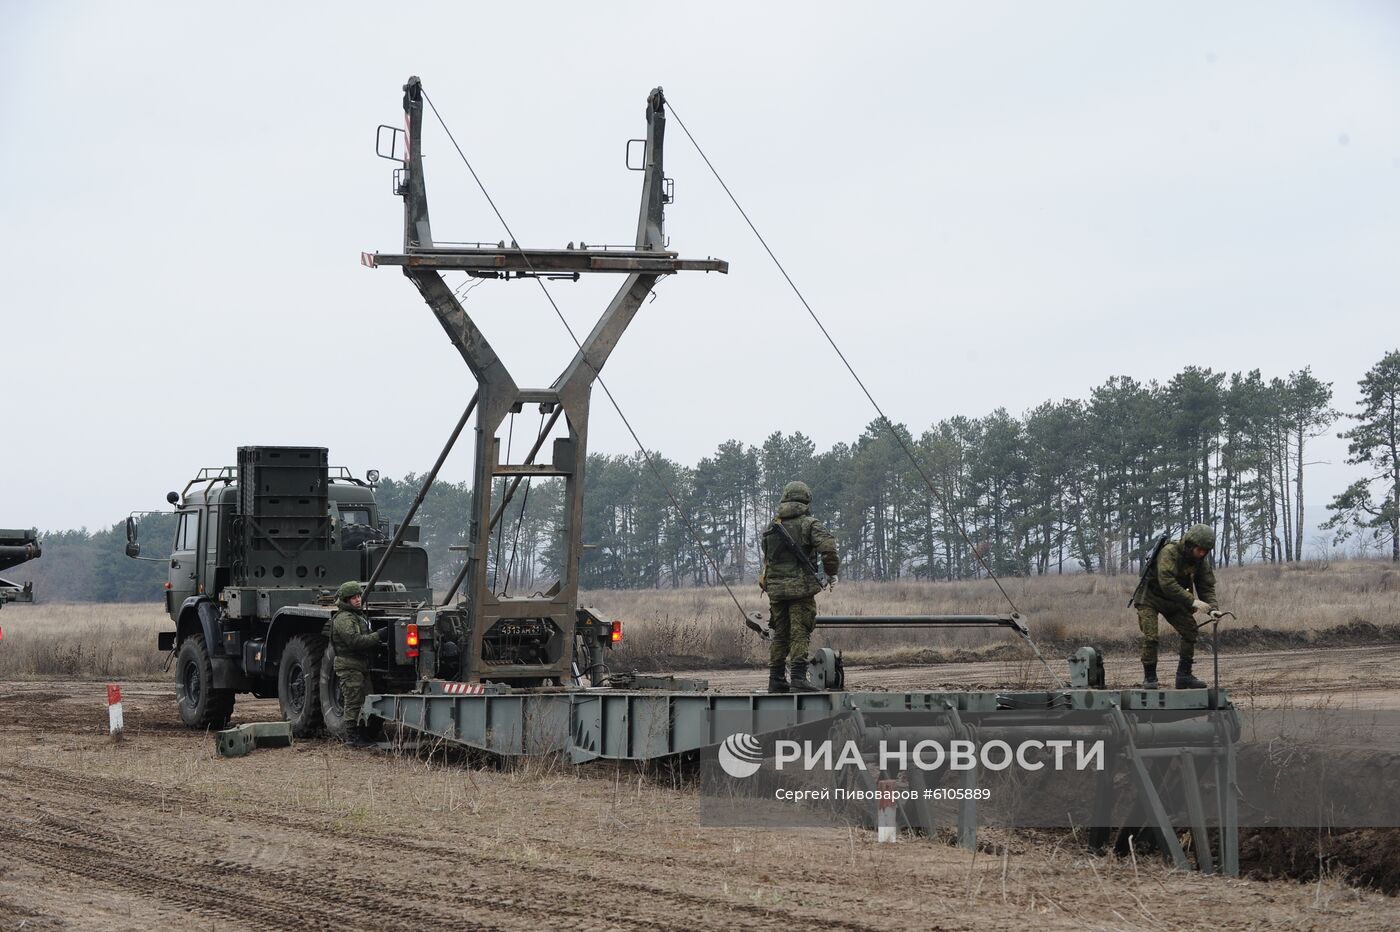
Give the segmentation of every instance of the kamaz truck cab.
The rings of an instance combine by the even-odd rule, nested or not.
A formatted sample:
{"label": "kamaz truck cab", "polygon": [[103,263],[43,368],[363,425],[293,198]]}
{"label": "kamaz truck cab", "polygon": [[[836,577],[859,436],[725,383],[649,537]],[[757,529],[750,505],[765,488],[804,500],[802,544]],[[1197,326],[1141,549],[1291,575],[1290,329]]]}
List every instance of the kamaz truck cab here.
{"label": "kamaz truck cab", "polygon": [[[415,543],[401,543],[389,554],[390,536],[380,517],[372,486],[341,468],[329,468],[326,448],[251,446],[239,448],[237,466],[201,470],[183,489],[166,497],[176,509],[176,527],[165,590],[166,608],[176,630],[159,633],[158,649],[173,652],[179,709],[182,720],[192,728],[221,728],[229,721],[237,693],[279,698],[282,714],[300,738],[324,728],[333,734],[344,734],[345,724],[328,641],[328,624],[335,611],[334,591],[345,580],[367,581],[382,560],[377,582],[364,598],[364,609],[375,632],[388,626],[393,632],[371,667],[376,688],[395,692],[413,687],[425,660],[435,666],[430,630],[419,632],[414,613],[432,603],[426,552]],[[138,521],[127,519],[127,555],[139,557]],[[416,529],[410,528],[404,539],[416,540]]]}

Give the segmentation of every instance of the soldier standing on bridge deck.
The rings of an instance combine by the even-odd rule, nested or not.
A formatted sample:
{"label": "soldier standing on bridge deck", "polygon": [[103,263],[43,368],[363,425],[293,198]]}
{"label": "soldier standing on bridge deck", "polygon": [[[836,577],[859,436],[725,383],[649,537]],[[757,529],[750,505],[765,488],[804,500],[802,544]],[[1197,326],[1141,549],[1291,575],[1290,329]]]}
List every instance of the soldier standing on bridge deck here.
{"label": "soldier standing on bridge deck", "polygon": [[337,611],[330,623],[330,642],[335,651],[334,670],[340,687],[347,742],[354,746],[364,747],[372,744],[358,722],[369,682],[369,669],[374,653],[383,638],[387,638],[389,629],[385,628],[378,635],[372,632],[362,607],[364,589],[359,581],[350,581],[342,584],[337,591]]}
{"label": "soldier standing on bridge deck", "polygon": [[[816,614],[815,594],[825,588],[817,575],[816,561],[819,554],[823,571],[834,585],[839,567],[839,559],[833,535],[810,514],[811,493],[805,482],[793,481],[785,486],[777,514],[761,539],[765,565],[758,581],[770,600],[770,627],[773,633],[770,649],[769,692],[810,692],[816,689],[807,681],[808,650]],[[785,679],[785,665],[791,657],[791,687]]]}
{"label": "soldier standing on bridge deck", "polygon": [[1180,540],[1164,543],[1149,561],[1132,599],[1142,633],[1141,658],[1144,670],[1143,688],[1157,689],[1158,631],[1158,614],[1162,615],[1180,635],[1180,655],[1175,681],[1175,688],[1204,688],[1206,684],[1191,674],[1198,627],[1194,617],[1195,612],[1217,613],[1219,609],[1215,578],[1207,556],[1215,545],[1215,533],[1209,525],[1197,524],[1190,528]]}

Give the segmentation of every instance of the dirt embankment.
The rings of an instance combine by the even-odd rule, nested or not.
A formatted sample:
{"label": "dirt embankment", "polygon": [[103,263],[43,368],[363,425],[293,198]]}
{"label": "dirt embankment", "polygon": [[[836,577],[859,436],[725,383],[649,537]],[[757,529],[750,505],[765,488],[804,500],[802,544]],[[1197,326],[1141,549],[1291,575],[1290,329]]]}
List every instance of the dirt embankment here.
{"label": "dirt embankment", "polygon": [[1266,880],[1273,879],[1314,882],[1321,878],[1341,879],[1353,885],[1394,895],[1400,894],[1400,829],[1373,828],[1346,830],[1283,828],[1254,828],[1241,831],[1241,866],[1248,876]]}

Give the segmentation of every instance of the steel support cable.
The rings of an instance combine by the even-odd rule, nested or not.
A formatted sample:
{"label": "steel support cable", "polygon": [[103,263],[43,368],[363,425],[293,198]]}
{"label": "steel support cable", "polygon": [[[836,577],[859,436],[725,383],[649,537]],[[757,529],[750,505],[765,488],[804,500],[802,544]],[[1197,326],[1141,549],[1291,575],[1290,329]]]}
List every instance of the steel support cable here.
{"label": "steel support cable", "polygon": [[[680,117],[671,101],[667,99],[666,106],[766,252],[874,409],[882,422],[916,470],[922,481],[943,507],[946,514],[953,515],[946,499],[934,484],[913,452],[868,389],[773,251]],[[997,587],[1014,612],[1020,613],[1014,601],[971,540],[961,522],[955,520],[955,526],[974,557]],[[1032,640],[1027,636],[1027,642],[1054,678],[1053,673]]]}
{"label": "steel support cable", "polygon": [[[503,543],[504,525],[500,525],[497,533],[496,554],[493,582],[493,593],[500,583],[501,569],[501,554]],[[506,457],[505,463],[510,463],[511,459],[513,443],[513,429],[515,417],[515,413],[511,412],[509,421]],[[500,481],[500,495],[504,495],[507,484],[507,479],[503,476]],[[504,594],[504,587],[502,587],[502,594]]]}
{"label": "steel support cable", "polygon": [[569,324],[543,281],[537,276],[527,253],[518,244],[518,240],[425,90],[423,97],[505,230],[520,253],[522,259],[579,351],[583,362],[591,371],[632,438],[653,476],[664,492],[703,556],[730,597],[745,624],[767,637],[751,620],[705,545],[647,450],[604,381],[598,368],[594,366],[583,351],[582,344]]}
{"label": "steel support cable", "polygon": [[[508,562],[505,583],[502,588],[502,596],[508,596],[508,587],[515,567],[523,521],[528,504],[528,499],[531,488],[532,477],[526,479],[524,492],[517,519],[517,524],[513,536],[512,551]],[[541,411],[536,447],[542,444],[545,433],[545,414]]]}
{"label": "steel support cable", "polygon": [[[548,422],[541,431],[536,442],[527,455],[524,461],[525,466],[533,464],[535,459],[548,435],[562,412],[562,406],[556,406]],[[503,499],[497,507],[491,519],[489,528],[494,529],[503,516],[505,511],[522,481],[522,477],[517,474],[512,480],[504,495]]]}

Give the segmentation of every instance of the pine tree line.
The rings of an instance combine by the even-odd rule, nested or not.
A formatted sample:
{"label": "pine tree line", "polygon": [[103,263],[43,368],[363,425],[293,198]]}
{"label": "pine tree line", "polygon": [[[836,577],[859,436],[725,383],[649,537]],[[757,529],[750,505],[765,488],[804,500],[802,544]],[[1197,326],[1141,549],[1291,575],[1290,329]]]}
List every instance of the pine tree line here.
{"label": "pine tree line", "polygon": [[[981,418],[959,416],[940,420],[917,435],[896,425],[934,485],[931,492],[882,423],[872,421],[857,439],[821,451],[802,433],[775,432],[757,446],[729,439],[691,468],[653,452],[651,459],[695,531],[693,535],[641,456],[590,454],[586,465],[581,586],[586,589],[709,586],[717,583],[711,558],[731,583],[756,580],[758,543],[788,481],[802,478],[814,491],[814,511],[838,537],[847,578],[957,580],[983,576],[983,562],[999,575],[1024,576],[1063,572],[1130,573],[1158,536],[1204,521],[1217,530],[1216,563],[1297,561],[1311,555],[1306,531],[1318,515],[1306,492],[1310,444],[1344,418],[1332,408],[1333,389],[1304,369],[1285,378],[1187,367],[1164,384],[1113,376],[1081,400],[1047,401],[1017,417],[1000,408]],[[1329,546],[1351,541],[1362,552],[1380,552],[1400,562],[1400,351],[1392,351],[1361,378],[1356,413],[1347,418],[1348,462],[1364,472],[1328,505]],[[116,601],[159,596],[163,565],[127,561],[121,524],[106,530],[46,532],[43,558],[10,575],[34,579],[42,599]],[[562,487],[554,480],[522,484],[493,537],[490,566],[497,591],[526,592],[547,588],[559,576]],[[416,518],[440,591],[460,568],[471,495],[467,483],[437,482]],[[383,519],[401,521],[420,484],[419,476],[382,481],[376,490]],[[174,524],[143,526],[144,552],[158,555]]]}
{"label": "pine tree line", "polygon": [[[1165,384],[1114,376],[1085,399],[1043,403],[1017,418],[1001,408],[982,418],[954,417],[937,422],[917,436],[897,425],[934,484],[931,492],[883,425],[873,421],[855,441],[820,452],[804,434],[774,432],[758,447],[729,439],[692,469],[653,452],[652,459],[697,532],[690,533],[640,455],[590,455],[587,465],[581,585],[588,589],[712,585],[718,580],[696,537],[730,582],[756,579],[758,542],[788,480],[800,477],[814,490],[814,509],[841,541],[846,576],[855,579],[967,579],[983,575],[983,561],[1001,576],[1067,572],[1131,573],[1158,536],[1204,521],[1218,530],[1217,563],[1299,561],[1307,556],[1309,444],[1339,421],[1330,386],[1305,370],[1266,380],[1259,370],[1229,374],[1188,366]],[[1352,441],[1349,462],[1374,468],[1329,505],[1333,545],[1354,537],[1371,549],[1388,543],[1394,560],[1400,475],[1396,470],[1396,403],[1400,390],[1400,353],[1390,353],[1363,378],[1357,426],[1341,435]],[[557,578],[557,485],[537,485],[528,514],[503,521],[502,577],[522,587]],[[1378,480],[1387,491],[1379,500],[1370,497]]]}

